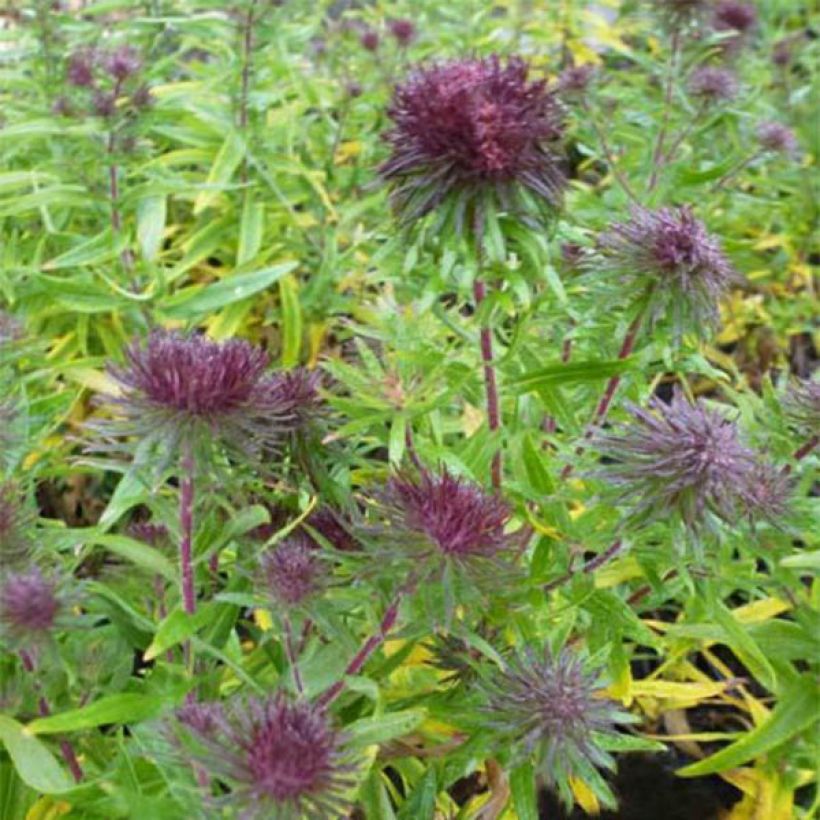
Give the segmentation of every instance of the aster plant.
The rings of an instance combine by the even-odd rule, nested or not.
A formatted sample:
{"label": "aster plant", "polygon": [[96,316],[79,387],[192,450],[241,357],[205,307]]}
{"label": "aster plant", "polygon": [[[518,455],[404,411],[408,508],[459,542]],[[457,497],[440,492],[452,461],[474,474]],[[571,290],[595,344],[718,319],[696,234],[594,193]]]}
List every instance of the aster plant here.
{"label": "aster plant", "polygon": [[231,806],[243,820],[292,820],[296,818],[328,818],[345,816],[350,807],[348,794],[356,782],[356,767],[341,735],[333,728],[325,711],[303,700],[292,702],[278,694],[267,698],[237,698],[226,703],[189,703],[178,710],[170,727],[181,760],[196,765],[209,781],[216,781],[228,792],[222,797],[204,797],[205,806]]}
{"label": "aster plant", "polygon": [[615,769],[614,759],[604,748],[607,740],[617,734],[617,724],[631,722],[631,717],[620,710],[614,702],[604,697],[599,670],[590,669],[582,656],[566,648],[556,655],[547,647],[526,646],[506,659],[504,667],[485,679],[480,686],[483,720],[479,732],[488,735],[501,752],[511,751],[513,759],[534,759],[536,775],[547,785],[556,790],[566,804],[572,806],[574,799],[569,783],[573,776],[582,779],[606,805],[614,805],[614,796],[596,769]]}

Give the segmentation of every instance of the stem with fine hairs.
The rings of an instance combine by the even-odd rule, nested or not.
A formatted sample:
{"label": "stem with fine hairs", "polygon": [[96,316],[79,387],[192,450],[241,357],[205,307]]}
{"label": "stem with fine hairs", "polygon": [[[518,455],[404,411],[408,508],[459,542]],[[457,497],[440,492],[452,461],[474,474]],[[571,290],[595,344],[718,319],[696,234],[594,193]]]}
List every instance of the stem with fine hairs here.
{"label": "stem with fine hairs", "polygon": [[[812,452],[819,443],[820,445],[820,436],[814,435],[795,450],[792,455],[792,459],[796,462],[800,461]],[[792,469],[792,465],[789,464],[784,466],[781,471],[783,475],[787,475],[791,473]]]}
{"label": "stem with fine hairs", "polygon": [[658,181],[660,172],[664,164],[664,149],[670,114],[673,90],[680,45],[680,32],[676,29],[672,35],[671,51],[666,88],[664,96],[664,105],[661,125],[653,153],[652,162],[652,170],[648,184],[647,192],[653,191]]}
{"label": "stem with fine hairs", "polygon": [[284,644],[285,651],[288,661],[293,679],[294,685],[299,695],[304,695],[304,685],[298,665],[298,651],[295,646],[294,642],[292,626],[288,617],[284,615],[283,620]]}
{"label": "stem with fine hairs", "polygon": [[605,551],[591,559],[580,568],[576,570],[571,568],[565,574],[543,586],[542,591],[546,593],[562,585],[570,580],[579,573],[588,574],[594,571],[608,562],[618,555],[622,547],[622,540],[619,538],[612,543]]}
{"label": "stem with fine hairs", "polygon": [[[480,347],[484,373],[489,430],[493,432],[499,430],[501,425],[497,382],[493,359],[492,334],[491,328],[487,325],[482,325],[480,332]],[[498,448],[493,456],[491,470],[491,480],[494,490],[500,490],[502,481],[502,456],[499,443]],[[476,312],[477,314],[482,303],[486,297],[486,288],[484,283],[480,278],[476,278],[473,284],[473,289]]]}
{"label": "stem with fine hairs", "polygon": [[196,610],[196,599],[194,583],[192,550],[193,544],[193,520],[195,463],[190,442],[185,440],[180,459],[180,487],[179,518],[181,539],[180,544],[180,564],[182,595],[184,609],[187,614],[194,614]]}
{"label": "stem with fine hairs", "polygon": [[[248,100],[250,81],[253,41],[253,33],[254,13],[257,0],[250,0],[245,18],[242,25],[242,58],[241,81],[238,122],[240,132],[245,136],[248,124]],[[241,171],[241,180],[243,184],[247,183],[248,177],[247,152],[243,159]]]}

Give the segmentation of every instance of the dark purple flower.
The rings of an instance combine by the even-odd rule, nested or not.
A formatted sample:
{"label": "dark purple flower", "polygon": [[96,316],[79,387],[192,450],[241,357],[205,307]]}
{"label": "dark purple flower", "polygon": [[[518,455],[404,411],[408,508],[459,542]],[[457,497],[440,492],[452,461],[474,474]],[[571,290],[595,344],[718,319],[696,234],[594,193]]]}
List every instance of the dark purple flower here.
{"label": "dark purple flower", "polygon": [[[33,551],[29,532],[32,522],[32,516],[21,502],[20,489],[11,481],[0,483],[0,568],[7,570],[29,563]],[[0,425],[3,421],[2,411],[0,407]]]}
{"label": "dark purple flower", "polygon": [[94,113],[99,116],[105,118],[111,118],[116,112],[116,96],[111,92],[98,91],[94,95],[92,101],[92,105]]}
{"label": "dark purple flower", "polygon": [[678,513],[688,528],[695,530],[705,523],[707,511],[732,524],[752,501],[749,491],[750,478],[757,462],[755,454],[741,442],[736,424],[700,401],[692,404],[677,391],[668,405],[656,398],[651,399],[649,411],[628,404],[633,419],[612,433],[600,433],[593,440],[593,446],[612,462],[600,468],[597,475],[619,491],[619,501],[631,505],[633,516],[665,520],[673,513]]}
{"label": "dark purple flower", "polygon": [[364,49],[371,52],[375,52],[378,50],[380,43],[379,33],[372,29],[367,29],[361,34],[360,41],[361,44]]}
{"label": "dark purple flower", "polygon": [[690,207],[662,208],[655,211],[634,207],[629,222],[614,224],[597,238],[598,255],[592,263],[594,270],[603,270],[619,275],[631,293],[638,294],[641,286],[652,289],[649,311],[654,322],[669,315],[678,334],[687,331],[703,334],[718,325],[718,301],[737,277],[718,242],[695,217]]}
{"label": "dark purple flower", "polygon": [[504,211],[522,211],[522,218],[546,217],[560,202],[565,180],[552,146],[562,135],[561,107],[544,81],[528,81],[529,65],[521,58],[511,57],[504,62],[496,56],[483,59],[461,60],[416,68],[404,82],[396,86],[388,113],[394,124],[385,137],[393,153],[380,169],[381,176],[391,185],[393,207],[407,224],[440,207],[444,201],[454,196],[452,216],[457,229],[480,230],[481,213],[486,197],[493,197]]}
{"label": "dark purple flower", "polygon": [[36,568],[25,571],[8,574],[0,590],[0,620],[11,635],[17,637],[33,638],[51,631],[61,607],[55,584],[43,576],[40,570]]}
{"label": "dark purple flower", "polygon": [[278,371],[270,376],[270,389],[278,397],[282,410],[289,417],[289,425],[291,429],[302,428],[320,415],[323,405],[323,400],[320,394],[322,375],[319,370],[309,370],[302,367],[298,367],[290,370]]}
{"label": "dark purple flower", "polygon": [[414,24],[411,20],[404,18],[399,18],[390,21],[388,25],[390,32],[393,37],[401,47],[406,47],[415,39],[416,33],[416,29]]}
{"label": "dark purple flower", "polygon": [[482,686],[484,697],[482,732],[487,731],[506,750],[512,749],[514,756],[536,756],[537,771],[549,785],[556,787],[567,803],[572,803],[572,795],[566,781],[591,766],[614,769],[614,759],[599,746],[600,736],[617,734],[616,724],[630,722],[630,717],[618,709],[615,703],[602,697],[598,671],[586,669],[582,657],[565,648],[556,658],[547,648],[540,650],[527,647],[511,656],[505,667]]}
{"label": "dark purple flower", "polygon": [[355,768],[339,734],[333,730],[324,711],[304,701],[290,702],[280,694],[263,700],[255,698],[236,699],[226,704],[187,705],[177,712],[174,730],[181,756],[188,762],[193,762],[207,774],[225,784],[231,791],[222,801],[240,812],[244,819],[286,820],[297,817],[344,817],[350,808],[346,794],[355,784]]}
{"label": "dark purple flower", "polygon": [[151,90],[148,85],[143,84],[138,87],[131,96],[131,104],[138,109],[144,109],[150,107],[153,102],[153,98]]}
{"label": "dark purple flower", "polygon": [[774,524],[778,523],[787,517],[790,511],[793,492],[793,485],[790,475],[784,472],[772,464],[762,461],[757,463],[746,479],[744,493],[748,516],[752,521],[762,519]]}
{"label": "dark purple flower", "polygon": [[557,88],[560,93],[567,96],[579,95],[586,91],[592,80],[595,74],[595,66],[590,63],[581,65],[568,67],[561,72],[557,79]]}
{"label": "dark purple flower", "polygon": [[102,65],[112,78],[119,82],[121,82],[127,79],[141,68],[141,60],[136,50],[130,46],[124,45],[118,47],[107,54],[102,59]]}
{"label": "dark purple flower", "polygon": [[156,548],[166,545],[170,542],[170,534],[167,527],[163,524],[159,524],[147,521],[135,521],[130,524],[128,530],[130,537]]}
{"label": "dark purple flower", "polygon": [[299,532],[290,536],[264,554],[261,563],[267,590],[275,603],[280,606],[293,607],[304,603],[321,590],[326,574],[325,564],[320,558],[314,541],[307,534]]}
{"label": "dark purple flower", "polygon": [[783,410],[788,421],[797,428],[801,435],[808,437],[820,435],[820,381],[807,379],[798,381],[792,384],[786,392],[782,401]]}
{"label": "dark purple flower", "polygon": [[122,389],[119,396],[109,397],[109,404],[120,413],[112,422],[99,422],[90,426],[117,436],[165,436],[174,446],[182,439],[220,443],[237,452],[255,456],[279,443],[283,434],[302,425],[316,403],[314,381],[300,372],[267,373],[267,353],[243,340],[213,341],[201,336],[154,330],[144,345],[136,341],[126,349],[124,366],[109,366],[109,372]]}
{"label": "dark purple flower", "polygon": [[89,49],[82,49],[70,55],[67,68],[67,79],[70,84],[79,87],[91,87],[94,83],[93,69],[95,60],[93,51]]}
{"label": "dark purple flower", "polygon": [[689,79],[688,85],[690,94],[706,104],[715,104],[730,100],[736,96],[738,91],[738,83],[733,71],[714,66],[704,66],[695,70]]}
{"label": "dark purple flower", "polygon": [[385,495],[385,501],[391,513],[391,524],[399,530],[420,535],[441,555],[457,560],[478,557],[495,557],[510,544],[504,530],[512,512],[505,501],[498,496],[489,494],[477,485],[454,476],[445,470],[437,475],[424,470],[417,479],[407,475],[394,476],[388,482]]}
{"label": "dark purple flower", "polygon": [[720,31],[734,31],[740,34],[744,34],[752,29],[757,21],[757,11],[754,5],[733,0],[720,0],[715,7],[714,16],[714,27]]}
{"label": "dark purple flower", "polygon": [[343,514],[329,506],[321,506],[307,518],[306,524],[317,533],[334,548],[341,551],[356,551],[359,547],[359,543],[352,531],[352,523]]}
{"label": "dark purple flower", "polygon": [[756,131],[758,142],[764,150],[787,154],[796,153],[798,145],[796,137],[793,131],[783,124],[772,121],[765,121],[758,124]]}

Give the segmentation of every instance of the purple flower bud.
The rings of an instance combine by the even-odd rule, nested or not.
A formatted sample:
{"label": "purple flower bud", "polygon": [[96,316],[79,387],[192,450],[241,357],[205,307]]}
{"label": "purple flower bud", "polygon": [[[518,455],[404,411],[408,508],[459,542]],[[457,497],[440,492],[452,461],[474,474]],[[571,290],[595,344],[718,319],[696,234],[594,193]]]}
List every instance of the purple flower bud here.
{"label": "purple flower bud", "polygon": [[[33,551],[29,531],[32,521],[32,515],[22,506],[19,488],[9,480],[0,484],[0,567],[6,570],[23,565],[29,562]],[[4,423],[2,408],[0,406],[0,424]]]}
{"label": "purple flower bud", "polygon": [[116,81],[121,82],[127,79],[140,70],[142,64],[138,54],[135,49],[127,45],[123,45],[113,50],[103,57],[102,62],[104,68]]}
{"label": "purple flower bud", "polygon": [[93,69],[94,63],[94,54],[92,50],[88,49],[82,49],[75,52],[69,57],[67,69],[67,79],[70,84],[79,87],[91,87],[94,83]]}
{"label": "purple flower bud", "polygon": [[453,476],[445,470],[436,475],[424,470],[417,479],[407,475],[394,476],[389,480],[385,495],[385,501],[391,514],[391,525],[398,530],[421,535],[440,554],[457,560],[475,557],[493,557],[507,548],[510,542],[503,531],[511,516],[510,508],[500,497],[488,494],[477,485]]}
{"label": "purple flower bud", "polygon": [[26,571],[9,574],[0,590],[0,620],[11,635],[18,637],[36,637],[51,630],[61,607],[54,583],[45,578],[37,568]]}
{"label": "purple flower bud", "polygon": [[[618,709],[615,703],[602,697],[598,672],[585,669],[582,658],[566,648],[555,658],[547,648],[541,651],[528,647],[512,656],[505,667],[481,687],[485,697],[483,731],[488,731],[505,750],[512,749],[514,757],[535,755],[538,772],[550,786],[561,788],[571,776],[579,776],[584,767],[614,768],[613,758],[598,746],[596,736],[617,734],[616,724],[630,721],[630,717]],[[560,791],[568,803],[572,800],[570,791],[565,787]]]}
{"label": "purple flower bud", "polygon": [[648,411],[628,404],[633,419],[611,433],[600,433],[593,440],[593,446],[612,462],[600,468],[597,475],[619,491],[618,501],[631,505],[634,517],[667,520],[672,513],[678,513],[689,530],[697,530],[707,522],[706,513],[710,512],[728,523],[734,523],[742,510],[752,504],[748,489],[757,460],[754,453],[741,443],[736,424],[700,401],[692,404],[677,391],[668,405],[653,397]]}
{"label": "purple flower bud", "polygon": [[704,103],[712,105],[730,100],[735,97],[738,91],[738,82],[733,72],[719,67],[705,66],[694,71],[690,77],[688,85],[690,93]]}
{"label": "purple flower bud", "polygon": [[366,51],[375,52],[378,50],[380,43],[380,39],[379,34],[374,30],[368,29],[363,32],[360,38],[361,45]]}
{"label": "purple flower bud", "polygon": [[406,47],[415,39],[416,33],[416,29],[414,24],[411,20],[403,18],[391,20],[388,25],[391,34],[401,47]]}
{"label": "purple flower bud", "polygon": [[758,462],[746,479],[744,488],[745,502],[750,520],[766,520],[773,524],[777,524],[787,517],[790,511],[791,500],[793,493],[793,484],[789,474],[766,462]]}
{"label": "purple flower bud", "polygon": [[153,98],[151,90],[149,86],[143,84],[138,87],[131,96],[131,104],[138,109],[144,109],[150,107],[153,102]]}
{"label": "purple flower bud", "polygon": [[793,131],[783,124],[772,121],[765,121],[758,124],[756,131],[758,141],[762,148],[769,151],[787,154],[793,154],[797,151],[798,145],[796,137]]}
{"label": "purple flower bud", "polygon": [[356,551],[359,547],[359,542],[353,534],[351,522],[341,513],[328,506],[321,506],[309,516],[306,523],[320,535],[334,548],[341,551]]}
{"label": "purple flower bud", "polygon": [[740,34],[748,33],[757,23],[757,11],[754,5],[733,0],[720,0],[715,7],[714,16],[714,24],[716,29],[720,31],[734,31]]}
{"label": "purple flower bud", "polygon": [[307,425],[321,414],[324,402],[320,394],[322,378],[321,371],[298,367],[290,370],[276,372],[270,376],[267,390],[276,397],[282,412],[288,416],[290,429],[299,429]]}
{"label": "purple flower bud", "polygon": [[563,70],[558,77],[557,82],[557,88],[560,93],[566,96],[571,96],[583,94],[587,89],[591,82],[595,74],[595,65],[588,63],[577,66],[571,66]]}
{"label": "purple flower bud", "polygon": [[274,547],[262,557],[262,567],[268,591],[276,604],[287,607],[298,606],[320,591],[325,577],[325,567],[317,552],[315,542],[305,533],[298,533],[289,537]]}
{"label": "purple flower bud", "polygon": [[111,92],[98,91],[94,95],[92,102],[92,107],[95,114],[104,118],[111,118],[116,112],[116,96]]}
{"label": "purple flower bud", "polygon": [[634,207],[629,222],[615,224],[598,237],[598,253],[593,263],[596,270],[604,270],[619,275],[626,286],[637,295],[641,286],[652,287],[650,314],[654,322],[669,314],[678,335],[685,331],[702,333],[717,326],[719,320],[718,302],[731,284],[737,281],[737,275],[723,253],[718,242],[694,216],[690,207],[662,208],[655,211]]}
{"label": "purple flower bud", "polygon": [[184,706],[177,714],[174,727],[180,755],[229,787],[230,793],[222,802],[241,812],[243,818],[345,817],[350,807],[345,793],[354,785],[354,766],[339,734],[332,729],[324,711],[304,701],[290,703],[280,694],[264,700],[253,698],[235,700],[225,705],[207,704]]}
{"label": "purple flower bud", "polygon": [[820,381],[807,379],[798,381],[791,385],[783,397],[782,404],[786,418],[798,430],[800,434],[808,437],[820,435]]}
{"label": "purple flower bud", "polygon": [[156,548],[165,545],[169,542],[170,536],[168,529],[164,524],[160,524],[144,521],[137,521],[130,524],[128,530],[130,537]]}
{"label": "purple flower bud", "polygon": [[474,211],[480,225],[481,208],[486,196],[496,197],[505,210],[519,210],[530,220],[534,219],[533,207],[545,207],[548,212],[560,204],[565,179],[551,144],[562,136],[561,106],[543,81],[528,81],[529,66],[522,58],[512,57],[505,62],[494,56],[485,59],[461,60],[416,68],[406,81],[396,87],[388,113],[394,127],[384,136],[393,153],[380,169],[381,176],[392,186],[392,203],[404,222],[412,222],[439,207],[447,198],[454,197],[457,227],[473,230],[476,224],[465,225],[465,214]]}

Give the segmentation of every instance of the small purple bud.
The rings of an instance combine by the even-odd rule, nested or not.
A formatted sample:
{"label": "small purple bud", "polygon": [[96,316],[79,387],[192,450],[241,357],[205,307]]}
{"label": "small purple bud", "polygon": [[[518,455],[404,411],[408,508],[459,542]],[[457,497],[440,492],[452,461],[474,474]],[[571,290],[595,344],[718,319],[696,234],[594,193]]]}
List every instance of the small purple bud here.
{"label": "small purple bud", "polygon": [[715,7],[714,18],[715,28],[721,31],[734,31],[742,35],[750,30],[757,24],[757,11],[754,5],[733,0],[720,0]]}
{"label": "small purple bud", "polygon": [[27,571],[9,574],[0,590],[0,619],[12,635],[33,637],[51,631],[61,607],[54,584],[43,576],[39,569],[35,568]]}
{"label": "small purple bud", "polygon": [[131,104],[138,109],[144,109],[150,107],[153,102],[153,98],[151,90],[149,86],[143,84],[138,87],[131,96]]}
{"label": "small purple bud", "polygon": [[361,46],[366,50],[372,52],[376,52],[380,45],[380,38],[378,33],[372,29],[368,29],[361,34],[360,41]]}
{"label": "small purple bud", "polygon": [[143,521],[141,522],[132,522],[128,528],[128,533],[131,537],[155,548],[163,545],[169,542],[170,536],[168,529],[164,524]]}
{"label": "small purple bud", "polygon": [[262,567],[268,590],[274,602],[281,606],[291,607],[302,604],[320,590],[325,575],[324,564],[318,556],[315,543],[307,534],[299,533],[289,537],[266,553],[262,559]]}
{"label": "small purple bud", "polygon": [[586,91],[592,80],[595,74],[595,65],[588,63],[577,66],[571,66],[563,70],[558,77],[557,82],[557,88],[560,93],[567,96],[579,95]]}
{"label": "small purple bud", "polygon": [[756,131],[758,141],[762,148],[768,151],[786,154],[793,154],[797,151],[798,145],[796,137],[793,131],[783,124],[772,121],[766,121],[758,124]]}
{"label": "small purple bud", "polygon": [[738,82],[733,72],[719,67],[705,66],[694,71],[689,80],[688,86],[691,94],[706,104],[715,104],[730,100],[735,97],[738,91]]}
{"label": "small purple bud", "polygon": [[73,53],[69,58],[67,70],[67,79],[70,84],[79,87],[91,87],[94,83],[93,69],[94,63],[94,53],[89,49],[82,49]]}
{"label": "small purple bud", "polygon": [[135,49],[127,45],[123,45],[110,52],[103,58],[102,63],[105,69],[116,81],[121,82],[127,79],[141,69],[141,61],[138,54]]}
{"label": "small purple bud", "polygon": [[404,18],[391,20],[388,25],[390,32],[393,37],[401,47],[406,47],[415,39],[416,33],[416,29],[414,24],[411,20]]}
{"label": "small purple bud", "polygon": [[93,111],[99,116],[105,118],[111,118],[116,112],[116,96],[111,92],[98,91],[94,95],[92,102]]}

